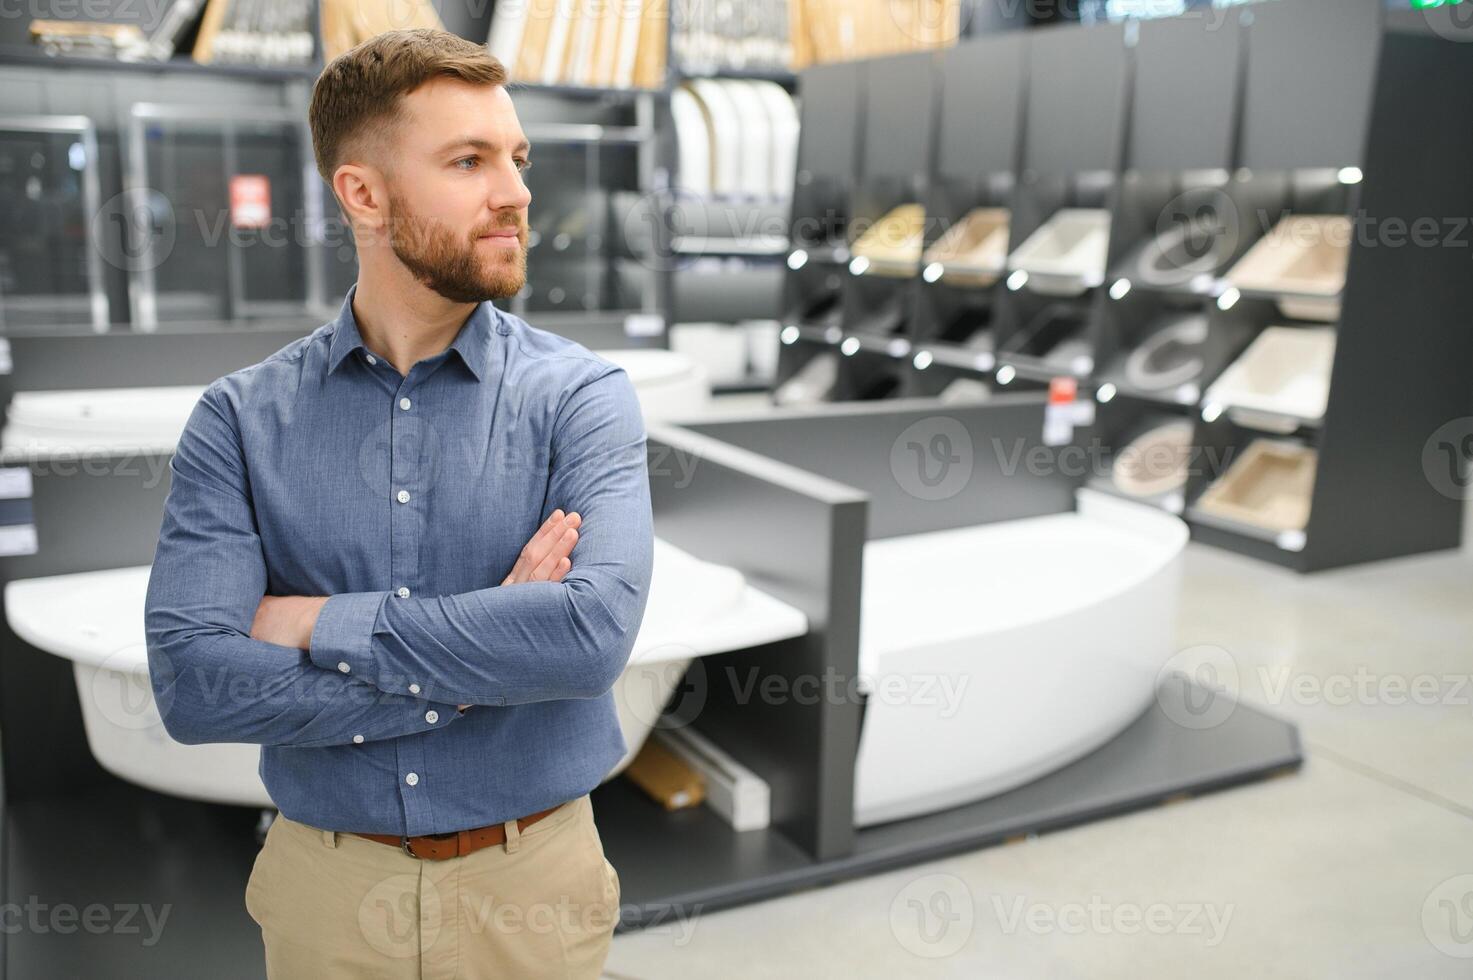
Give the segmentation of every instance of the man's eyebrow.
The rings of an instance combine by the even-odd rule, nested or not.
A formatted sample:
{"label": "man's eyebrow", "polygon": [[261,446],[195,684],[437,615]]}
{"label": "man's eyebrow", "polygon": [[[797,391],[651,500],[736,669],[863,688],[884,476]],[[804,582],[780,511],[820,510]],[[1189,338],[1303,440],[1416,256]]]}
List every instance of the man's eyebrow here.
{"label": "man's eyebrow", "polygon": [[[497,149],[497,144],[478,137],[468,136],[460,136],[446,143],[436,152],[436,156],[445,154],[456,148],[464,146],[490,151]],[[526,153],[532,148],[527,138],[522,138],[512,149],[512,153]]]}

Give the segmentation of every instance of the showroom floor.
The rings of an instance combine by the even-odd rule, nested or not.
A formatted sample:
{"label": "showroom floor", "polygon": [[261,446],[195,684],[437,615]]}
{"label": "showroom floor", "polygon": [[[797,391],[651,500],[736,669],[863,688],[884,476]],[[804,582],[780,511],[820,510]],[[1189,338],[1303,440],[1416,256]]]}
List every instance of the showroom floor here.
{"label": "showroom floor", "polygon": [[1029,840],[617,937],[605,972],[613,980],[797,977],[887,978],[912,976],[1034,980],[1061,978],[1303,978],[1469,977],[1473,953],[1473,751],[1473,549],[1304,577],[1195,543],[1189,548],[1179,646],[1215,646],[1220,682],[1301,725],[1307,761],[1297,774]]}

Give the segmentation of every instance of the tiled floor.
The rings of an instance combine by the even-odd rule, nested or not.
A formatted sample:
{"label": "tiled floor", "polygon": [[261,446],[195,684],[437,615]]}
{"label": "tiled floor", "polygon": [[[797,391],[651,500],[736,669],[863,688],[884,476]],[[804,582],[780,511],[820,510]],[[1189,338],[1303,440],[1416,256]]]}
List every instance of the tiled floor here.
{"label": "tiled floor", "polygon": [[1192,545],[1178,637],[1182,649],[1213,646],[1223,682],[1300,724],[1308,761],[1298,774],[1032,840],[697,918],[680,930],[617,936],[606,975],[641,980],[704,978],[1104,978],[1468,978],[1473,972],[1473,550],[1303,577],[1203,546]]}

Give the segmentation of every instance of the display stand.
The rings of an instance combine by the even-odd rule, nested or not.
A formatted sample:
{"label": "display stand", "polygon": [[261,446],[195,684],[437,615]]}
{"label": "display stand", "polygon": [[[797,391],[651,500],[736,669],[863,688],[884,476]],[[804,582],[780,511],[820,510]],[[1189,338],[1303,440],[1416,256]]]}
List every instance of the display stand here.
{"label": "display stand", "polygon": [[[619,778],[593,791],[604,849],[621,874],[621,930],[648,928],[722,908],[1048,831],[1289,770],[1301,760],[1294,726],[1237,704],[1219,724],[1193,724],[1203,702],[1221,692],[1186,692],[1169,678],[1156,702],[1120,735],[1093,753],[1022,788],[972,804],[856,831],[853,820],[854,763],[865,703],[851,698],[745,698],[727,668],[751,671],[754,682],[796,692],[803,678],[833,677],[841,690],[857,666],[861,550],[868,535],[908,533],[1044,513],[1069,506],[1074,478],[1058,465],[1020,479],[1003,479],[1001,459],[983,462],[987,490],[925,504],[896,485],[886,457],[874,447],[935,410],[930,399],[825,406],[811,411],[649,427],[650,471],[656,533],[677,546],[738,569],[757,587],[803,610],[812,627],[802,638],[697,661],[666,717],[694,726],[769,784],[773,823],[762,830],[735,832],[707,807],[668,812]],[[24,704],[4,704],[7,789],[5,895],[33,895],[54,903],[127,893],[130,901],[171,902],[170,942],[147,948],[126,934],[8,936],[7,959],[15,976],[64,971],[84,976],[104,962],[111,977],[173,975],[184,965],[213,976],[257,976],[259,934],[240,901],[256,850],[254,811],[173,799],[125,785],[90,762],[69,665],[4,636],[6,668],[23,655],[51,660],[56,670],[26,679]],[[82,541],[123,508],[133,508],[106,550],[66,546],[0,562],[5,579],[144,563],[152,556],[166,485],[152,484],[140,473],[36,472],[37,525],[67,527]],[[1018,393],[1001,405],[958,410],[963,425],[1035,447],[1042,415],[1041,397]],[[40,845],[61,827],[78,846],[59,850]],[[36,737],[39,710],[54,715],[45,740]],[[46,769],[65,763],[64,779],[46,780]],[[763,515],[761,521],[733,522],[742,513]],[[801,450],[803,468],[784,460]]]}
{"label": "display stand", "polygon": [[[1070,374],[1100,402],[1100,435],[1109,456],[1170,418],[1194,418],[1193,459],[1181,488],[1146,501],[1185,515],[1196,538],[1305,572],[1459,546],[1462,530],[1460,448],[1442,429],[1468,414],[1465,365],[1473,361],[1473,295],[1460,289],[1473,241],[1455,216],[1473,213],[1473,192],[1455,174],[1473,151],[1473,135],[1447,129],[1429,90],[1461,90],[1473,77],[1460,34],[1445,11],[1388,17],[1375,0],[1248,4],[1217,30],[1190,16],[1111,26],[1064,26],[962,43],[941,57],[939,127],[927,219],[928,247],[974,203],[1008,204],[1011,226],[1006,283],[950,287],[943,264],[913,280],[914,306],[902,336],[869,334],[875,315],[893,315],[885,303],[838,304],[845,253],[824,264],[798,238],[790,260],[780,379],[812,375],[799,395],[812,401],[926,395],[975,399],[1005,385],[1032,389]],[[1305,526],[1287,531],[1200,505],[1199,497],[1259,438],[1295,440],[1316,452]],[[1208,397],[1209,388],[1270,326],[1317,329],[1333,326],[1336,346],[1328,377],[1284,378],[1285,396]],[[1017,186],[994,174],[1008,159],[1007,111],[986,93],[1027,91],[1015,128],[1023,159]],[[1305,405],[1302,386],[1328,385],[1323,412],[1271,407]],[[1025,81],[986,80],[963,67],[972,59]],[[978,104],[976,129],[952,113],[958,86],[965,105]],[[975,173],[952,154],[969,139],[978,141]],[[838,120],[847,108],[818,96],[815,111]],[[993,189],[975,195],[951,190],[970,178]],[[848,66],[866,78],[887,58]],[[846,172],[829,144],[825,172]],[[1109,228],[1103,263],[1097,265],[1100,226]],[[892,120],[866,117],[862,126],[884,130]],[[1106,471],[1092,485],[1119,493]],[[799,92],[824,85],[804,72]],[[795,229],[810,210],[794,207]],[[805,143],[800,170],[815,151]]]}

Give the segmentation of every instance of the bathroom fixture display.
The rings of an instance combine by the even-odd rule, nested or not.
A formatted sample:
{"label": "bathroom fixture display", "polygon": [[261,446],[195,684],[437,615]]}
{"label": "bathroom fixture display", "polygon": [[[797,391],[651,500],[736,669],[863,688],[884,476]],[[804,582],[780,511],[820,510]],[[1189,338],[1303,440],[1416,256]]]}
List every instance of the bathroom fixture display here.
{"label": "bathroom fixture display", "polygon": [[[1265,752],[1264,725],[1281,726],[1244,706],[1224,728],[1186,737],[1154,710],[1144,713],[1101,755],[1051,773],[1009,796],[854,831],[852,784],[863,706],[853,698],[776,705],[756,719],[757,706],[723,701],[724,685],[711,683],[697,729],[770,784],[773,827],[741,834],[701,807],[666,819],[624,779],[609,779],[596,789],[612,860],[630,866],[629,929],[646,924],[655,904],[698,893],[724,905],[750,901],[835,874],[853,876],[914,859],[934,848],[950,853],[1075,820],[1094,819],[1281,768],[1298,760],[1290,729]],[[749,441],[728,451],[695,427],[651,426],[652,447],[699,456],[703,463],[690,475],[652,466],[651,478],[659,538],[713,563],[741,571],[753,586],[806,612],[813,627],[801,636],[753,648],[762,684],[774,677],[857,676],[862,548],[867,528],[893,535],[1073,510],[1072,481],[1029,478],[1026,494],[1010,494],[1006,484],[923,506],[901,487],[889,455],[898,433],[935,410],[898,403],[822,406],[751,433]],[[10,582],[89,570],[141,566],[152,556],[147,527],[161,500],[139,478],[38,473],[35,500],[39,526],[74,528],[77,554],[53,547],[6,563]],[[103,785],[157,813],[183,818],[210,810],[109,777],[94,761],[75,697],[74,665],[15,637],[5,666],[37,668],[71,707],[48,721],[42,699],[7,683],[7,733],[31,731],[35,738],[6,738],[6,773],[51,793]],[[165,347],[156,333],[86,339],[95,349],[78,357],[56,338],[25,338],[15,347],[17,387],[42,389],[114,374],[112,384],[200,382],[259,356],[226,355],[204,339]],[[957,405],[947,410],[972,431],[1037,442],[1043,402],[1032,393],[998,395],[993,401],[1031,408],[976,417],[996,405]],[[233,879],[234,866],[193,869],[202,896]],[[667,722],[699,687],[699,660],[690,667]],[[766,557],[784,550],[830,559],[773,567]],[[792,437],[805,420],[833,421],[794,448]],[[772,519],[735,525],[725,519],[746,507]],[[250,813],[240,811],[239,829],[209,837],[211,842],[249,834]],[[801,465],[777,461],[764,451],[786,444]],[[53,862],[35,870],[41,881],[72,872]],[[733,652],[720,661],[702,659],[709,675],[719,663],[745,664],[745,654]],[[124,522],[105,514],[104,500],[139,516]],[[885,362],[882,356],[851,359],[862,370]],[[153,866],[140,859],[124,867],[134,877]],[[215,342],[235,344],[241,331],[226,331]],[[804,462],[832,476],[798,472]],[[671,864],[671,852],[695,856]],[[109,522],[131,524],[108,534]]]}
{"label": "bathroom fixture display", "polygon": [[713,177],[711,132],[701,100],[689,86],[681,85],[671,90],[670,105],[677,153],[679,186],[685,191],[703,197],[711,196],[714,184]]}
{"label": "bathroom fixture display", "polygon": [[299,112],[276,106],[234,106],[223,115],[216,107],[175,104],[136,103],[129,108],[122,134],[127,231],[138,252],[127,265],[132,322],[136,330],[154,330],[166,322],[281,318],[307,315],[320,300],[322,285],[322,251],[312,231],[297,227],[320,180],[312,170],[310,140]]}
{"label": "bathroom fixture display", "polygon": [[1146,241],[1130,264],[1133,275],[1145,284],[1163,288],[1184,286],[1201,276],[1212,276],[1230,259],[1234,246],[1233,237],[1227,234],[1227,226],[1221,216],[1210,212],[1193,214],[1190,218],[1176,221],[1167,229]]}
{"label": "bathroom fixture display", "polygon": [[625,349],[601,349],[592,352],[624,368],[633,384],[646,421],[686,417],[698,414],[708,406],[711,396],[711,383],[707,369],[693,358],[677,351],[654,348],[629,348]]}
{"label": "bathroom fixture display", "polygon": [[1107,259],[1111,220],[1110,211],[1103,209],[1067,208],[1058,211],[1015,250],[1008,260],[1008,269],[1027,273],[1027,287],[1034,292],[1050,295],[1076,296],[1103,282]]}
{"label": "bathroom fixture display", "polygon": [[1125,381],[1134,388],[1146,392],[1162,392],[1190,383],[1200,381],[1206,365],[1202,349],[1209,336],[1209,322],[1206,314],[1184,313],[1164,317],[1144,340],[1126,356],[1121,373]]}
{"label": "bathroom fixture display", "polygon": [[711,135],[712,190],[716,195],[731,196],[742,192],[744,172],[744,142],[736,135],[741,133],[741,118],[727,88],[715,79],[695,79],[689,83],[702,105]]}
{"label": "bathroom fixture display", "polygon": [[[33,647],[72,660],[89,748],[102,766],[117,776],[158,791],[194,799],[248,806],[272,806],[258,775],[259,746],[233,743],[180,744],[167,735],[152,696],[143,623],[149,566],[137,566],[8,582],[5,591],[5,611],[12,630]],[[653,574],[645,616],[628,665],[614,687],[614,696],[628,752],[604,779],[617,775],[639,751],[693,658],[804,634],[809,624],[801,612],[747,585],[741,572],[703,561],[657,538]]]}
{"label": "bathroom fixture display", "polygon": [[1318,424],[1325,412],[1336,343],[1336,332],[1334,327],[1306,327],[1272,326],[1265,329],[1244,352],[1208,389],[1205,401],[1226,407],[1230,415],[1246,424],[1288,433],[1303,423]]}
{"label": "bathroom fixture display", "polygon": [[851,271],[858,274],[904,277],[914,275],[918,268],[922,246],[925,211],[921,204],[907,203],[898,206],[887,212],[861,234],[852,247]]}
{"label": "bathroom fixture display", "polygon": [[827,400],[838,380],[838,353],[830,350],[825,350],[817,353],[786,380],[775,389],[773,396],[774,403],[780,406],[809,404]]}
{"label": "bathroom fixture display", "polygon": [[1307,527],[1317,464],[1317,452],[1313,448],[1288,440],[1256,439],[1200,497],[1194,508],[1196,512],[1271,532],[1301,532]]}
{"label": "bathroom fixture display", "polygon": [[888,290],[876,303],[851,319],[848,330],[855,334],[873,336],[897,336],[903,333],[907,324],[911,297],[904,290]]}
{"label": "bathroom fixture display", "polygon": [[771,186],[773,146],[767,109],[761,96],[744,80],[722,80],[715,83],[722,86],[735,113],[736,129],[730,134],[721,134],[725,138],[731,138],[737,143],[740,161],[739,187],[744,195],[760,198],[769,198],[774,194]]}
{"label": "bathroom fixture display", "polygon": [[7,407],[4,429],[0,434],[0,451],[8,456],[62,455],[95,452],[172,452],[179,435],[204,390],[204,385],[141,388],[22,391],[14,393]]}
{"label": "bathroom fixture display", "polygon": [[1006,268],[1010,221],[1010,209],[995,207],[978,207],[968,212],[925,251],[921,261],[923,269],[938,268],[940,281],[955,285],[985,287],[995,283]]}
{"label": "bathroom fixture display", "polygon": [[677,180],[682,191],[706,197],[714,195],[788,200],[792,194],[799,134],[797,113],[792,98],[781,86],[768,80],[695,79],[671,90],[671,108],[679,166]]}
{"label": "bathroom fixture display", "polygon": [[781,86],[768,80],[751,80],[746,83],[755,90],[767,109],[768,123],[771,134],[771,168],[770,186],[774,196],[785,201],[792,198],[800,132],[798,112],[793,97]]}
{"label": "bathroom fixture display", "polygon": [[[1083,488],[1074,512],[868,541],[865,546],[860,648],[861,686],[867,693],[856,769],[855,822],[859,827],[926,813],[992,796],[1054,771],[1108,741],[1142,713],[1153,700],[1159,672],[1174,650],[1173,628],[1187,528],[1179,518]],[[918,678],[934,678],[955,700],[916,705],[894,697],[895,690],[914,690]],[[943,552],[957,574],[937,577],[926,572]]]}
{"label": "bathroom fixture display", "polygon": [[1036,366],[1041,369],[1084,376],[1093,370],[1093,348],[1087,337],[1088,313],[1079,304],[1066,301],[1055,301],[1042,308],[1024,329],[1006,341],[999,353],[999,358],[1024,367]]}
{"label": "bathroom fixture display", "polygon": [[1115,454],[1111,467],[1111,484],[1117,490],[1130,497],[1149,498],[1180,490],[1186,483],[1195,427],[1191,420],[1175,419],[1164,424],[1151,427],[1137,436]]}
{"label": "bathroom fixture display", "polygon": [[1340,316],[1340,295],[1344,287],[1354,229],[1350,217],[1337,215],[1290,215],[1285,217],[1235,264],[1226,276],[1228,283],[1239,290],[1275,295],[1282,314],[1291,318],[1332,322]]}
{"label": "bathroom fixture display", "polygon": [[0,331],[83,323],[98,331],[107,331],[112,316],[104,284],[104,246],[97,238],[102,210],[96,128],[87,116],[0,116],[0,240]]}
{"label": "bathroom fixture display", "polygon": [[669,330],[670,350],[687,358],[704,369],[712,385],[730,385],[742,382],[748,375],[748,336],[746,331],[736,325],[717,322],[686,322],[672,325]]}

